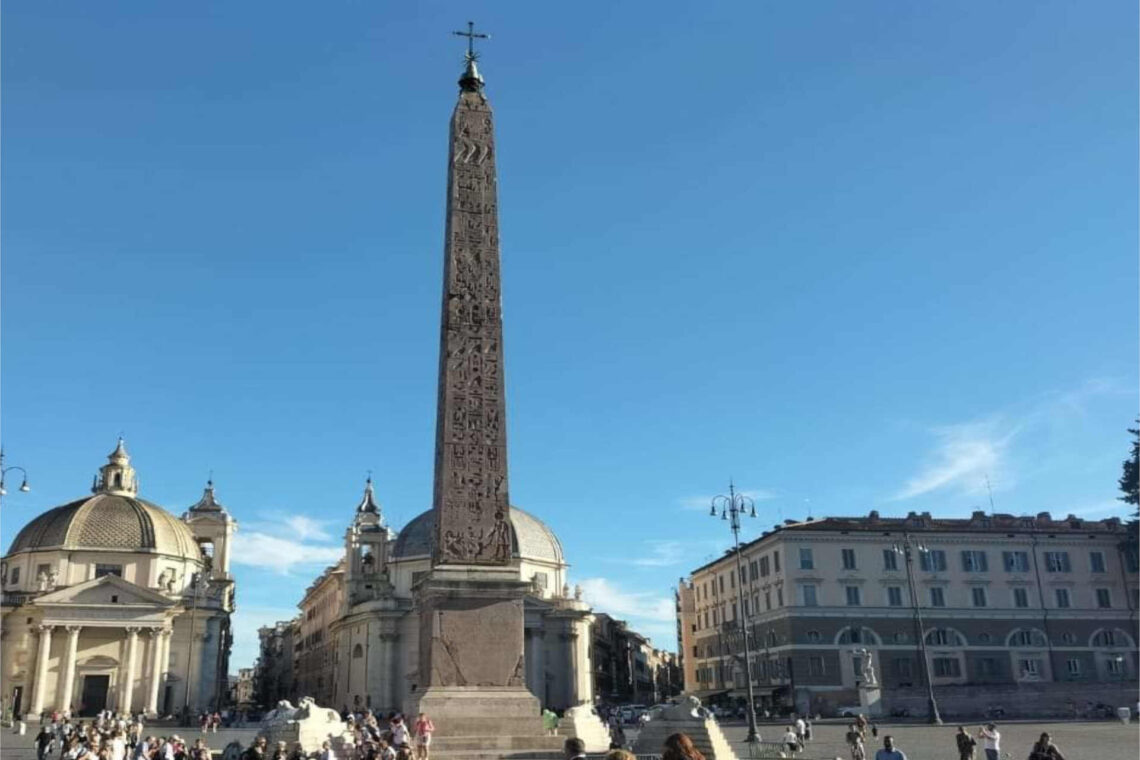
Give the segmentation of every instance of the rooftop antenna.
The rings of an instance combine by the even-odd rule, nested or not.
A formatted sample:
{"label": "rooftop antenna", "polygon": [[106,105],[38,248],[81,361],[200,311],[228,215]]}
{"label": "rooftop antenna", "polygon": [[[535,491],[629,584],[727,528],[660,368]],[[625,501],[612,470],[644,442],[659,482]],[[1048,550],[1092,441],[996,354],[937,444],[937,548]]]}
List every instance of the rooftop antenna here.
{"label": "rooftop antenna", "polygon": [[987,473],[985,477],[985,483],[987,490],[989,500],[990,508],[990,514],[992,518],[995,513],[995,509],[990,480]]}
{"label": "rooftop antenna", "polygon": [[807,505],[807,516],[810,520],[812,517],[812,507],[810,498],[805,498],[804,501]]}

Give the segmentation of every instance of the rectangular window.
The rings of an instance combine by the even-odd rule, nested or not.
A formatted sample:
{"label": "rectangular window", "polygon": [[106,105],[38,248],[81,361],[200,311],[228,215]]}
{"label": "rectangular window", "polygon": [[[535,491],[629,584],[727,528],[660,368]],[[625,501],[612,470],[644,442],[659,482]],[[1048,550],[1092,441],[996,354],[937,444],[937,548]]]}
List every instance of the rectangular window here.
{"label": "rectangular window", "polygon": [[944,550],[930,550],[925,552],[919,551],[921,570],[929,572],[937,572],[946,570],[946,559]]}
{"label": "rectangular window", "polygon": [[960,676],[960,664],[958,658],[944,657],[936,657],[932,659],[934,676],[942,678],[955,678]]}
{"label": "rectangular window", "polygon": [[772,610],[771,595],[771,591],[765,591],[765,610]]}
{"label": "rectangular window", "polygon": [[884,570],[891,571],[898,570],[898,554],[892,549],[884,549],[883,552]]}
{"label": "rectangular window", "polygon": [[974,607],[987,607],[986,589],[982,587],[973,587],[971,590],[972,603]]}
{"label": "rectangular window", "polygon": [[719,617],[718,612],[715,608],[712,613],[713,615],[713,624],[718,626],[719,622]]}
{"label": "rectangular window", "polygon": [[710,626],[709,617],[709,611],[705,609],[704,614],[704,625],[706,629]]}
{"label": "rectangular window", "polygon": [[817,598],[817,587],[813,584],[802,585],[803,605],[813,607],[818,605]]}
{"label": "rectangular window", "polygon": [[1097,588],[1096,591],[1097,607],[1104,609],[1111,608],[1111,593],[1109,588]]}
{"label": "rectangular window", "polygon": [[38,564],[36,573],[37,579],[41,576],[46,577],[49,573],[51,568],[51,564]]}
{"label": "rectangular window", "polygon": [[1067,673],[1071,676],[1079,676],[1081,673],[1081,663],[1079,659],[1075,658],[1069,658],[1066,663]]}
{"label": "rectangular window", "polygon": [[823,676],[825,673],[825,666],[823,657],[819,656],[812,656],[808,658],[809,672],[809,676]]}
{"label": "rectangular window", "polygon": [[1106,573],[1106,568],[1104,554],[1099,551],[1090,552],[1090,568],[1093,573]]}
{"label": "rectangular window", "polygon": [[887,587],[887,593],[888,605],[894,607],[901,607],[903,603],[902,600],[902,588],[897,586]]}
{"label": "rectangular window", "polygon": [[773,566],[774,572],[780,572],[780,553],[778,550],[773,552]]}
{"label": "rectangular window", "polygon": [[777,603],[779,607],[784,607],[784,600],[782,588],[778,588],[777,591]]}
{"label": "rectangular window", "polygon": [[846,602],[847,606],[860,606],[861,602],[860,595],[860,589],[856,586],[845,586]]}
{"label": "rectangular window", "polygon": [[1063,588],[1055,589],[1056,605],[1059,608],[1068,608],[1071,606],[1070,601],[1070,594],[1068,589]]}
{"label": "rectangular window", "polygon": [[724,578],[723,576],[719,576],[718,578],[718,582],[719,588],[720,593],[724,593],[725,590],[723,580],[724,582]]}
{"label": "rectangular window", "polygon": [[109,575],[114,575],[121,578],[122,574],[123,566],[115,564],[95,564],[95,578],[98,578]]}
{"label": "rectangular window", "polygon": [[1123,661],[1115,658],[1111,658],[1104,661],[1108,672],[1115,675],[1123,673]]}
{"label": "rectangular window", "polygon": [[984,572],[988,571],[988,565],[987,556],[984,551],[972,550],[963,550],[961,554],[962,568],[964,572]]}
{"label": "rectangular window", "polygon": [[769,559],[766,555],[759,560],[760,576],[763,577],[767,577],[769,574]]}
{"label": "rectangular window", "polygon": [[729,575],[730,583],[730,587],[731,589],[735,589],[736,585],[735,581],[736,577],[735,573]]}
{"label": "rectangular window", "polygon": [[1060,551],[1056,552],[1044,552],[1046,572],[1060,572],[1067,573],[1071,572],[1071,567],[1068,552]]}
{"label": "rectangular window", "polygon": [[810,570],[814,568],[812,549],[808,548],[801,548],[799,551],[800,565],[800,569],[805,570]]}
{"label": "rectangular window", "polygon": [[842,567],[846,570],[856,570],[856,559],[854,549],[842,549]]}
{"label": "rectangular window", "polygon": [[758,569],[757,562],[754,560],[749,563],[749,575],[751,581],[756,581],[758,577]]}
{"label": "rectangular window", "polygon": [[1027,589],[1023,588],[1014,588],[1013,593],[1014,605],[1018,608],[1026,608],[1029,606],[1028,593]]}
{"label": "rectangular window", "polygon": [[750,608],[749,599],[745,597],[744,602],[744,613],[745,617],[751,616]]}
{"label": "rectangular window", "polygon": [[738,619],[737,611],[738,612],[737,602],[733,601],[731,605],[732,615],[731,619],[734,620]]}
{"label": "rectangular window", "polygon": [[935,587],[930,589],[930,599],[932,607],[945,607],[945,599],[944,590],[940,587]]}
{"label": "rectangular window", "polygon": [[20,577],[20,567],[12,567],[10,573],[10,583],[14,585],[19,583]]}
{"label": "rectangular window", "polygon": [[1003,554],[1003,565],[1006,572],[1029,572],[1029,561],[1028,554],[1023,551],[1005,551]]}
{"label": "rectangular window", "polygon": [[1133,548],[1125,548],[1123,552],[1126,568],[1128,572],[1136,572],[1140,571],[1140,552],[1138,552]]}
{"label": "rectangular window", "polygon": [[1022,677],[1029,676],[1039,676],[1041,671],[1041,660],[1034,658],[1025,658],[1019,660],[1019,667]]}

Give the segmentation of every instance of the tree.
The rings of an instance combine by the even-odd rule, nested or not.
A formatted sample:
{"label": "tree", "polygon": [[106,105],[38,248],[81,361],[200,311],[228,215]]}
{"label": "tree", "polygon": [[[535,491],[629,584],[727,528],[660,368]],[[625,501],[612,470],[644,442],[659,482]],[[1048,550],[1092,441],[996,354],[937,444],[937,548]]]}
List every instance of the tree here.
{"label": "tree", "polygon": [[1122,474],[1119,480],[1119,487],[1124,495],[1118,498],[1123,502],[1134,505],[1140,505],[1140,419],[1137,419],[1138,428],[1128,430],[1134,437],[1131,449],[1131,456],[1122,463]]}

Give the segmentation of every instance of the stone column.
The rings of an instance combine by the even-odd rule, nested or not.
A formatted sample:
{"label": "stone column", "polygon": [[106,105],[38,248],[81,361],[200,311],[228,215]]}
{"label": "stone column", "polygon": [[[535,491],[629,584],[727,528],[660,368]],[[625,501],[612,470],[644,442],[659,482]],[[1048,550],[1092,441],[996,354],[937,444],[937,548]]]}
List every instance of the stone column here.
{"label": "stone column", "polygon": [[71,708],[77,659],[77,647],[81,626],[67,626],[68,638],[66,651],[62,665],[62,671],[60,675],[60,688],[57,697],[57,706],[60,711],[67,711]]}
{"label": "stone column", "polygon": [[121,675],[122,679],[118,711],[129,715],[132,711],[132,701],[138,657],[138,627],[127,627],[127,647],[125,672]]}
{"label": "stone column", "polygon": [[39,642],[35,670],[35,678],[29,712],[30,716],[37,717],[43,711],[46,695],[48,664],[51,645],[53,626],[47,625],[41,625],[37,627],[39,634]]}
{"label": "stone column", "polygon": [[147,717],[157,717],[157,704],[161,684],[165,681],[168,659],[169,631],[162,629],[152,629],[151,636],[150,672],[151,676],[148,688],[147,700],[145,709]]}
{"label": "stone column", "polygon": [[[378,668],[381,677],[379,694],[373,693],[374,709],[379,708],[385,710],[399,709],[400,697],[396,692],[396,671],[399,634],[391,631],[382,631],[378,636],[381,650],[379,660],[380,664]],[[371,684],[366,684],[366,689],[371,689]]]}

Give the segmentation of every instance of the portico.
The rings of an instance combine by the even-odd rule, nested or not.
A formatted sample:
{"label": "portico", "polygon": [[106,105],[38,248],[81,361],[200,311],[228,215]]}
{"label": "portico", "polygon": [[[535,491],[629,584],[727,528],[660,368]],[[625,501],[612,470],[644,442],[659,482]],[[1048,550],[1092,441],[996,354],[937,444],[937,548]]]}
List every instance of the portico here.
{"label": "portico", "polygon": [[174,600],[114,576],[106,576],[36,598],[34,606],[43,615],[35,630],[38,637],[31,700],[27,709],[34,716],[47,709],[86,715],[105,709],[126,713],[143,711],[150,716],[157,715],[160,690],[167,677],[174,617],[181,609]]}

